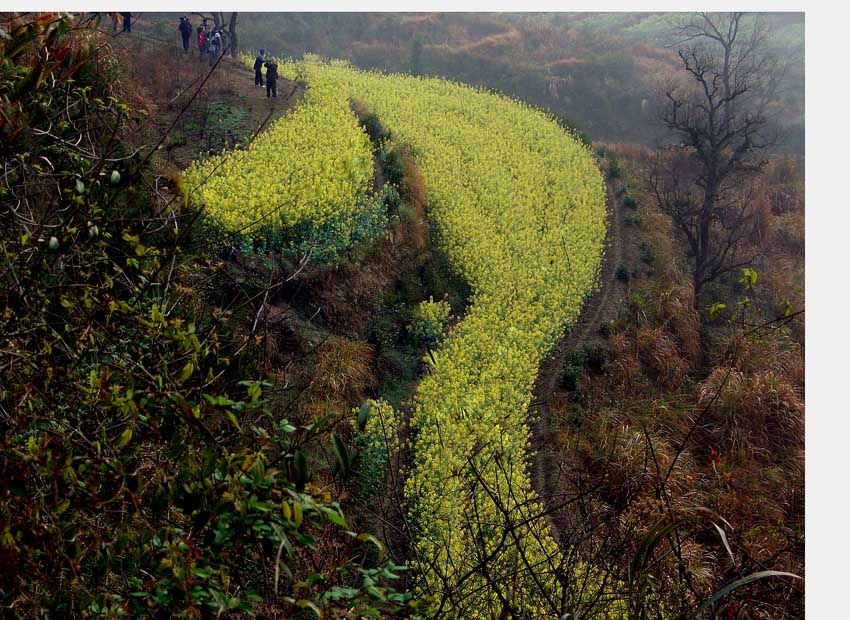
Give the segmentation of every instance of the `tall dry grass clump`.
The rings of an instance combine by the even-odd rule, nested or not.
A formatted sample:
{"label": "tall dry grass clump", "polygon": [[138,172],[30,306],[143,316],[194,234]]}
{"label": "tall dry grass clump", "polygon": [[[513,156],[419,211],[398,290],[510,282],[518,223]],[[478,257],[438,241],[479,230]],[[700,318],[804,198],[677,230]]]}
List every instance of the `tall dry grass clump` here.
{"label": "tall dry grass clump", "polygon": [[636,331],[634,344],[639,358],[643,364],[645,370],[657,385],[672,389],[679,387],[688,369],[688,363],[681,357],[677,344],[669,331],[660,327],[641,327]]}
{"label": "tall dry grass clump", "polygon": [[801,395],[789,381],[778,372],[769,370],[746,374],[738,369],[717,367],[696,390],[696,404],[703,408],[719,393],[710,410],[702,432],[706,445],[727,445],[730,450],[760,462],[775,460],[781,450],[799,443],[803,435],[804,425],[804,410]]}
{"label": "tall dry grass clump", "polygon": [[319,348],[314,369],[314,377],[311,387],[313,394],[319,398],[330,398],[346,402],[358,402],[364,399],[367,389],[375,384],[371,369],[374,358],[374,347],[367,343],[353,340],[332,334]]}

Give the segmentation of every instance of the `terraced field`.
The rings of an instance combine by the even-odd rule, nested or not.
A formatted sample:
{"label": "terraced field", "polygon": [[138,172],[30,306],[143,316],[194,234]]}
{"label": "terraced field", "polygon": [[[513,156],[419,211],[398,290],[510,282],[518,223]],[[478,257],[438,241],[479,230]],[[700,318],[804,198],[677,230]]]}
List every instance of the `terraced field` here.
{"label": "terraced field", "polygon": [[[507,602],[526,611],[528,618],[547,618],[564,598],[578,597],[556,576],[561,560],[533,489],[528,470],[530,435],[526,415],[541,359],[578,314],[585,297],[595,287],[605,239],[605,182],[589,151],[548,116],[517,101],[447,81],[358,71],[340,61],[327,63],[308,57],[303,63],[281,66],[283,76],[307,76],[307,110],[314,87],[348,105],[348,96],[363,102],[393,132],[394,140],[411,146],[426,182],[430,216],[452,264],[467,279],[475,293],[468,311],[444,340],[416,393],[414,463],[405,487],[410,519],[417,524],[414,559],[421,578],[419,589],[446,616],[465,618],[497,618]],[[329,144],[317,147],[335,164],[332,182],[344,188],[344,200],[330,204],[315,200],[315,217],[356,204],[356,195],[368,175],[359,165],[346,168]],[[275,159],[269,162],[266,178],[281,177],[297,195],[315,196],[322,185],[309,180],[326,177],[320,153],[306,162],[315,169],[300,176],[311,190],[294,186]],[[281,211],[273,218],[310,217],[310,202],[301,201],[295,211]],[[239,210],[238,191],[220,202],[223,209]],[[271,142],[286,131],[286,117],[268,131]],[[242,164],[225,164],[238,179]],[[356,182],[348,183],[347,170],[356,171]],[[345,145],[359,145],[358,138],[350,137]],[[259,209],[270,201],[258,196]],[[580,596],[593,596],[592,586]]]}

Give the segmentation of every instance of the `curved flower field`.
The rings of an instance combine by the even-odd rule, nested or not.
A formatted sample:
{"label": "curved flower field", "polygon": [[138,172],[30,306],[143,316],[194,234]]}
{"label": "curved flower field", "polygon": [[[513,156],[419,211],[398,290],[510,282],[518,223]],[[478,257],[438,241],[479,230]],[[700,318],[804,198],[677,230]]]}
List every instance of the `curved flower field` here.
{"label": "curved flower field", "polygon": [[[325,106],[348,106],[348,95],[361,101],[393,132],[394,139],[413,147],[428,190],[430,218],[452,263],[469,282],[475,294],[467,313],[435,352],[431,372],[422,380],[415,396],[414,462],[405,487],[410,519],[418,525],[414,563],[421,574],[420,594],[432,595],[442,614],[463,618],[499,618],[504,598],[527,611],[528,618],[548,617],[546,611],[559,603],[565,587],[554,578],[560,558],[544,518],[535,516],[543,510],[532,486],[527,464],[531,436],[525,418],[541,360],[568,324],[576,319],[584,298],[594,287],[602,257],[605,234],[605,182],[588,149],[544,113],[513,100],[440,79],[361,72],[344,63],[309,59],[280,67],[282,75],[295,76],[297,68]],[[327,210],[343,208],[339,202],[320,202],[318,191],[349,200],[369,177],[360,164],[347,168],[337,161],[328,176],[321,152],[327,143],[304,145],[303,160],[283,164],[285,158],[272,160],[282,185],[274,191],[300,197],[280,218],[326,217]],[[247,153],[268,148],[286,129],[287,117],[267,132],[270,137]],[[256,164],[241,164],[229,154],[230,175],[257,175]],[[344,141],[348,158],[360,147],[360,137],[346,124]],[[246,190],[240,194],[267,205],[272,198]],[[306,169],[294,182],[287,175],[296,165]],[[336,158],[342,149],[324,150],[325,158]],[[480,570],[482,558],[487,560],[489,575]],[[309,180],[321,174],[322,185]],[[503,584],[503,590],[494,593],[494,584]],[[330,138],[316,134],[316,142]]]}
{"label": "curved flower field", "polygon": [[193,202],[204,206],[206,216],[226,232],[251,237],[307,223],[317,227],[332,222],[342,226],[352,221],[372,185],[373,171],[370,141],[347,104],[349,97],[343,83],[327,75],[312,80],[301,104],[291,113],[277,120],[247,147],[241,147],[195,162],[184,175]]}

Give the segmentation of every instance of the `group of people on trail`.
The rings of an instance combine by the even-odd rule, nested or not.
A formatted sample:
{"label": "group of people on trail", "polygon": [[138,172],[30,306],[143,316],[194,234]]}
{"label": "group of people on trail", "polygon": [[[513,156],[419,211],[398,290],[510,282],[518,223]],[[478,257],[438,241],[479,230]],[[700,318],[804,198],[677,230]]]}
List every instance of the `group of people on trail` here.
{"label": "group of people on trail", "polygon": [[265,82],[267,98],[276,98],[276,84],[278,75],[277,64],[273,57],[265,55],[265,50],[260,49],[254,63],[255,79],[255,86],[264,87],[264,81],[261,67],[266,66]]}
{"label": "group of people on trail", "polygon": [[[210,29],[208,21],[205,17],[202,24],[196,29],[196,42],[199,49],[201,62],[208,57],[210,66],[214,65],[223,52],[223,47],[222,31],[217,27]],[[264,49],[260,49],[255,59],[254,65],[255,77],[255,86],[266,87],[266,98],[277,98],[277,88],[278,68],[276,60],[271,56],[266,54]],[[180,16],[178,28],[182,38],[184,53],[188,53],[190,39],[193,28],[188,16]],[[264,66],[266,70],[264,77],[262,70]]]}
{"label": "group of people on trail", "polygon": [[[223,43],[222,30],[217,27],[210,29],[208,21],[205,17],[202,24],[197,27],[196,34],[196,42],[199,50],[201,63],[207,58],[210,66],[214,66],[218,59],[223,54]],[[183,38],[184,51],[188,51],[189,41],[189,37],[192,31],[192,24],[186,16],[180,18],[180,23],[178,27]]]}

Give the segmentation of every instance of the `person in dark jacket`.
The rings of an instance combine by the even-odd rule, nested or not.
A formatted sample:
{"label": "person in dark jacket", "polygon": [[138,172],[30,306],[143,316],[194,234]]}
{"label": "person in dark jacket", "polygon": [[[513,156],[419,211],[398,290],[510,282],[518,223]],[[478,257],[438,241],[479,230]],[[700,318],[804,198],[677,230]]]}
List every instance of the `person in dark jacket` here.
{"label": "person in dark jacket", "polygon": [[126,32],[130,33],[132,24],[132,12],[123,12],[119,14],[123,17],[123,27],[122,32]]}
{"label": "person in dark jacket", "polygon": [[255,59],[254,67],[255,75],[255,86],[264,87],[264,83],[262,73],[262,68],[264,60],[264,50],[260,49],[258,54]]}
{"label": "person in dark jacket", "polygon": [[189,42],[192,31],[192,25],[187,17],[184,16],[180,18],[180,22],[178,28],[181,34],[184,51],[184,53],[188,53],[189,49]]}
{"label": "person in dark jacket", "polygon": [[266,80],[267,98],[271,97],[276,98],[277,65],[273,58],[271,58],[265,63],[266,71]]}

